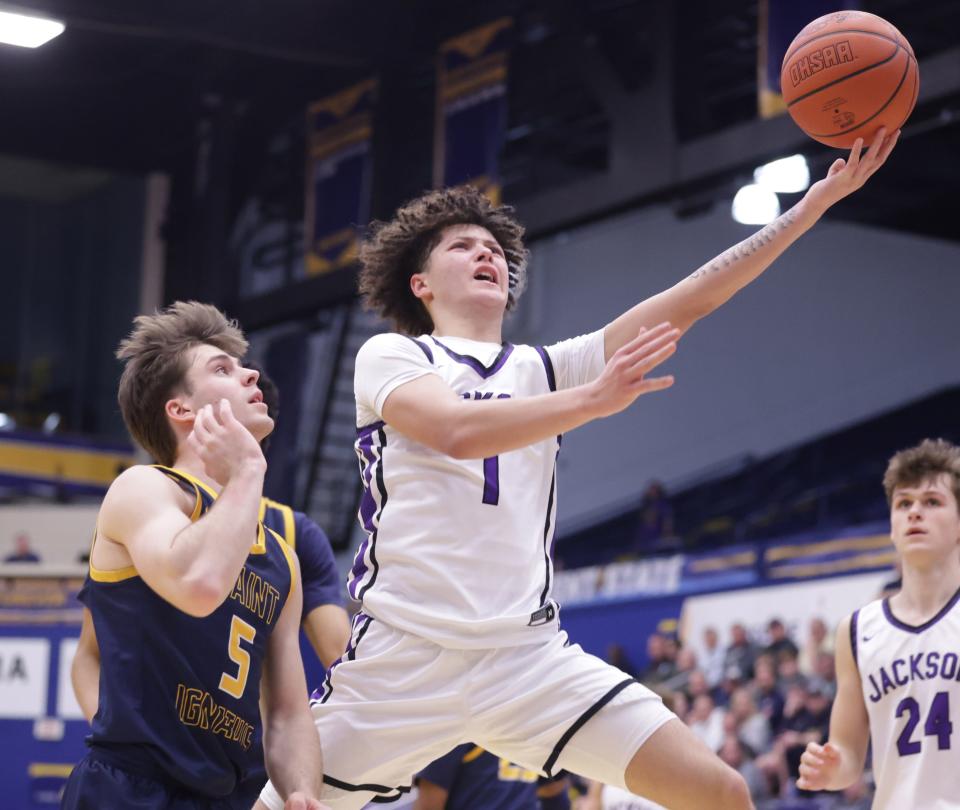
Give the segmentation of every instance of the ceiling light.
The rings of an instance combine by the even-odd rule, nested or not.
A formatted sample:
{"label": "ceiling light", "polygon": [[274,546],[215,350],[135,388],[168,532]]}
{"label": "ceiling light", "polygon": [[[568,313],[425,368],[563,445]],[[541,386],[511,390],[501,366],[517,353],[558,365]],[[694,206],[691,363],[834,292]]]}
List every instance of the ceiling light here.
{"label": "ceiling light", "polygon": [[0,43],[30,48],[36,48],[61,34],[65,29],[64,23],[58,21],[15,13],[0,11]]}
{"label": "ceiling light", "polygon": [[732,206],[732,216],[738,222],[744,224],[767,224],[777,217],[780,212],[779,200],[776,194],[768,188],[755,184],[751,184],[742,187],[735,195]]}
{"label": "ceiling light", "polygon": [[796,193],[804,190],[810,185],[810,174],[807,162],[803,155],[799,154],[776,160],[759,167],[754,172],[754,178],[755,182],[775,192],[788,193]]}

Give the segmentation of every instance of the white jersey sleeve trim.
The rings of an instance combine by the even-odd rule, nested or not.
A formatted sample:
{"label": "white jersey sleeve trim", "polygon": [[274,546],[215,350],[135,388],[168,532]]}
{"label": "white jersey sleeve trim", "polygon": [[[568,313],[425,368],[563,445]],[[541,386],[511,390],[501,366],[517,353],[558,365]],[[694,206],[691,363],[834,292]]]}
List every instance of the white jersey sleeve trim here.
{"label": "white jersey sleeve trim", "polygon": [[605,367],[604,348],[604,330],[601,329],[591,333],[562,341],[545,347],[552,361],[556,379],[557,391],[582,385],[597,378]]}
{"label": "white jersey sleeve trim", "polygon": [[354,373],[354,386],[357,408],[357,426],[360,427],[382,419],[382,407],[388,396],[399,386],[436,371],[421,342],[403,335],[394,333],[387,333],[374,336],[364,343],[357,355]]}

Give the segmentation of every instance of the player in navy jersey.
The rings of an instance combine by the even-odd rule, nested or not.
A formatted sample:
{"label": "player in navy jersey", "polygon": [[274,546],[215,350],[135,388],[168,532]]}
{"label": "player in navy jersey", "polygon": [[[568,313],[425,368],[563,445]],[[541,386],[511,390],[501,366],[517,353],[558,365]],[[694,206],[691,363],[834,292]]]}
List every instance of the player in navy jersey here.
{"label": "player in navy jersey", "polygon": [[857,610],[838,626],[836,648],[837,692],[831,715],[829,738],[826,744],[809,743],[801,758],[798,787],[809,790],[841,790],[857,782],[863,770],[869,742],[876,788],[873,810],[957,810],[960,806],[960,770],[957,766],[957,752],[960,747],[960,447],[939,440],[926,442],[893,455],[883,481],[890,508],[891,536],[902,564],[902,588]]}
{"label": "player in navy jersey", "polygon": [[319,745],[304,699],[306,692],[297,638],[302,599],[297,563],[288,546],[258,520],[265,464],[258,442],[274,427],[256,385],[257,374],[238,363],[247,348],[241,332],[212,306],[180,302],[158,315],[137,317],[134,330],[117,353],[126,362],[118,397],[130,433],[162,464],[129,468],[112,483],[101,508],[90,556],[90,573],[81,597],[89,609],[100,658],[98,698],[87,755],[73,771],[64,792],[63,808],[234,808],[238,784],[262,765],[253,739],[260,724],[260,697],[267,711],[266,761],[289,810],[316,808],[321,766]]}
{"label": "player in navy jersey", "polygon": [[[522,291],[527,257],[522,225],[472,188],[433,191],[401,208],[390,223],[378,223],[361,249],[360,289],[368,306],[395,323],[396,333],[373,336],[358,352],[354,378],[358,454],[364,490],[358,517],[367,535],[354,559],[347,589],[361,604],[346,655],[332,670],[312,706],[326,759],[324,800],[339,810],[392,800],[410,789],[413,775],[457,745],[471,741],[498,756],[547,775],[563,770],[638,793],[677,810],[741,810],[752,806],[745,781],[703,745],[653,694],[620,671],[567,642],[551,592],[557,489],[556,463],[562,433],[626,409],[641,395],[668,388],[673,378],[648,376],[674,352],[680,335],[757,277],[832,205],[857,189],[883,164],[898,138],[881,130],[865,156],[859,140],[846,160],[838,159],[795,207],[754,235],[594,332],[540,348],[502,342],[503,319]],[[269,782],[260,799],[269,810],[279,810],[280,801]]]}
{"label": "player in navy jersey", "polygon": [[475,745],[469,743],[459,746],[432,763],[418,775],[417,782],[419,792],[413,810],[543,810],[569,810],[570,804],[566,794],[567,780],[562,776],[547,781],[537,773],[524,769],[494,755]]}

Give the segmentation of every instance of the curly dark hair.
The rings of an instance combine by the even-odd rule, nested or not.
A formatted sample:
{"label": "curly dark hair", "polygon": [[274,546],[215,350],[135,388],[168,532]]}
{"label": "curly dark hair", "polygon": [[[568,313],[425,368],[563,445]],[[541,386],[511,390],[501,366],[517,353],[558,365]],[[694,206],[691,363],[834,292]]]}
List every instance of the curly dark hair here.
{"label": "curly dark hair", "polygon": [[427,257],[440,241],[444,228],[455,225],[478,225],[488,230],[504,251],[508,268],[508,292],[507,311],[512,310],[525,286],[528,252],[523,243],[524,227],[513,217],[513,207],[493,203],[474,186],[463,186],[428,192],[402,206],[390,222],[373,222],[360,250],[359,290],[367,308],[392,321],[398,331],[411,335],[430,333],[434,326],[426,307],[410,290],[410,278],[422,269]]}

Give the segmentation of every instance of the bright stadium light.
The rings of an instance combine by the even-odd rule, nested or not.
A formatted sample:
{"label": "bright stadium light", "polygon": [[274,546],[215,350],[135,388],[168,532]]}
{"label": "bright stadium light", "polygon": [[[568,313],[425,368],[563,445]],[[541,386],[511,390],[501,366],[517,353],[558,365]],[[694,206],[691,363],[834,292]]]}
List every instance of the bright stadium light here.
{"label": "bright stadium light", "polygon": [[36,48],[61,34],[65,29],[64,23],[54,20],[4,11],[0,11],[0,43],[30,48]]}
{"label": "bright stadium light", "polygon": [[810,174],[807,162],[803,155],[799,154],[776,160],[761,166],[754,171],[754,179],[756,183],[775,192],[788,193],[796,193],[804,190],[810,185]]}
{"label": "bright stadium light", "polygon": [[738,223],[755,225],[769,223],[779,215],[780,211],[779,199],[775,193],[769,189],[756,184],[750,184],[740,188],[734,198],[732,205],[732,216]]}

